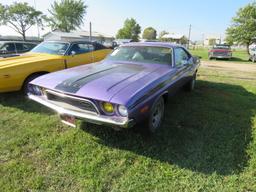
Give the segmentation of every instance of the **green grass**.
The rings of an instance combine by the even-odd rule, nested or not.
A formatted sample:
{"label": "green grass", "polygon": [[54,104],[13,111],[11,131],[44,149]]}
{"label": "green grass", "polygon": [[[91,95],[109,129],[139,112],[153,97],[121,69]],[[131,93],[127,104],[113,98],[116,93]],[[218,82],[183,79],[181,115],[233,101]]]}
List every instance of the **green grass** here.
{"label": "green grass", "polygon": [[[228,61],[233,62],[246,63],[250,63],[249,58],[249,56],[247,52],[243,50],[233,50],[233,58],[229,60]],[[203,57],[202,58],[202,60],[208,60],[208,49],[198,48],[200,49],[190,50],[190,52],[194,55]],[[220,60],[220,59],[217,61],[226,61],[228,60]]]}
{"label": "green grass", "polygon": [[155,135],[151,137],[146,137],[131,130],[116,132],[109,128],[91,125],[81,124],[80,128],[70,128],[60,123],[56,115],[43,107],[25,99],[17,93],[0,95],[0,181],[1,191],[121,191],[252,191],[256,191],[256,85],[255,72],[247,73],[232,71],[222,71],[212,68],[201,68],[199,74],[197,88],[193,93],[187,93],[182,91],[172,98],[167,106],[167,112],[165,122],[161,130]]}

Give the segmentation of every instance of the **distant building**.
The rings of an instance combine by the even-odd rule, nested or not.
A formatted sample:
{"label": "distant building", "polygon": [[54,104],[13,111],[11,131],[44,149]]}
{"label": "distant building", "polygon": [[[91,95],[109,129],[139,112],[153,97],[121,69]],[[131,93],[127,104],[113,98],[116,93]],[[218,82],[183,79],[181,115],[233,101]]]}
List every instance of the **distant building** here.
{"label": "distant building", "polygon": [[209,36],[205,38],[204,41],[204,46],[212,46],[216,44],[221,44],[222,43],[220,37],[213,36]]}
{"label": "distant building", "polygon": [[[0,41],[23,41],[23,38],[20,36],[4,36],[0,35]],[[34,37],[28,36],[26,37],[26,41],[34,42],[38,42],[42,41],[42,39],[38,40],[38,37]]]}
{"label": "distant building", "polygon": [[[88,31],[75,31],[68,33],[67,32],[53,31],[54,32],[50,32],[44,35],[43,36],[44,40],[46,41],[63,40],[63,41],[68,40],[80,40],[89,41],[90,39],[90,32]],[[114,39],[112,36],[96,32],[92,32],[91,42],[92,41],[102,43],[112,43]]]}
{"label": "distant building", "polygon": [[172,33],[173,34],[167,34],[161,37],[162,40],[165,41],[166,41],[178,44],[187,44],[187,39],[185,35],[180,34],[176,34]]}

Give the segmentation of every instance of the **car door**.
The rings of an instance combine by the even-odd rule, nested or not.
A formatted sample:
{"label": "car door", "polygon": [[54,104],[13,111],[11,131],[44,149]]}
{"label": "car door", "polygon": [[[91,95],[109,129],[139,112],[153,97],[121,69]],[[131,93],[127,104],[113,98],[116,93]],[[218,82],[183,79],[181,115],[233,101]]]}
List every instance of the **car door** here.
{"label": "car door", "polygon": [[15,44],[13,43],[5,43],[1,48],[0,53],[1,55],[5,55],[14,54],[16,53]]}
{"label": "car door", "polygon": [[191,55],[183,48],[182,47],[178,47],[174,49],[175,61],[175,67],[177,71],[178,81],[178,86],[180,87],[184,85],[187,82],[189,74],[189,70],[191,67],[193,63],[193,59]]}
{"label": "car door", "polygon": [[70,48],[66,57],[66,67],[69,68],[85,64],[88,64],[93,62],[93,59],[92,52],[94,49],[93,45],[89,43],[84,43],[84,42],[82,43],[75,43],[71,45],[71,48]]}

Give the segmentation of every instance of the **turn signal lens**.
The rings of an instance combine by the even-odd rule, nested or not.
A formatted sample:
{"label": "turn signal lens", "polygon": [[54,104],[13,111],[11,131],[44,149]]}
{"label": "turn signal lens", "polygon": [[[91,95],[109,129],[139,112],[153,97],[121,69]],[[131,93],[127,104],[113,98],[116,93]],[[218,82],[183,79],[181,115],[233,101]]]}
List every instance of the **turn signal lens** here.
{"label": "turn signal lens", "polygon": [[104,112],[109,113],[113,113],[114,112],[114,108],[112,104],[107,102],[103,102],[102,105],[102,109],[103,107]]}
{"label": "turn signal lens", "polygon": [[121,116],[126,117],[128,116],[128,111],[126,107],[122,105],[119,105],[118,110]]}

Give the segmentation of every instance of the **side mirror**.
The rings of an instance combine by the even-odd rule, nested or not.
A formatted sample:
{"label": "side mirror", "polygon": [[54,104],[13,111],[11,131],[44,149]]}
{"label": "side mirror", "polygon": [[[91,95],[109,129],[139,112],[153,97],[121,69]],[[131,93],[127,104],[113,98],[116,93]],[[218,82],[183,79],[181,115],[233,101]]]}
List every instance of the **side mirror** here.
{"label": "side mirror", "polygon": [[194,63],[200,63],[200,60],[203,58],[200,56],[193,56]]}

